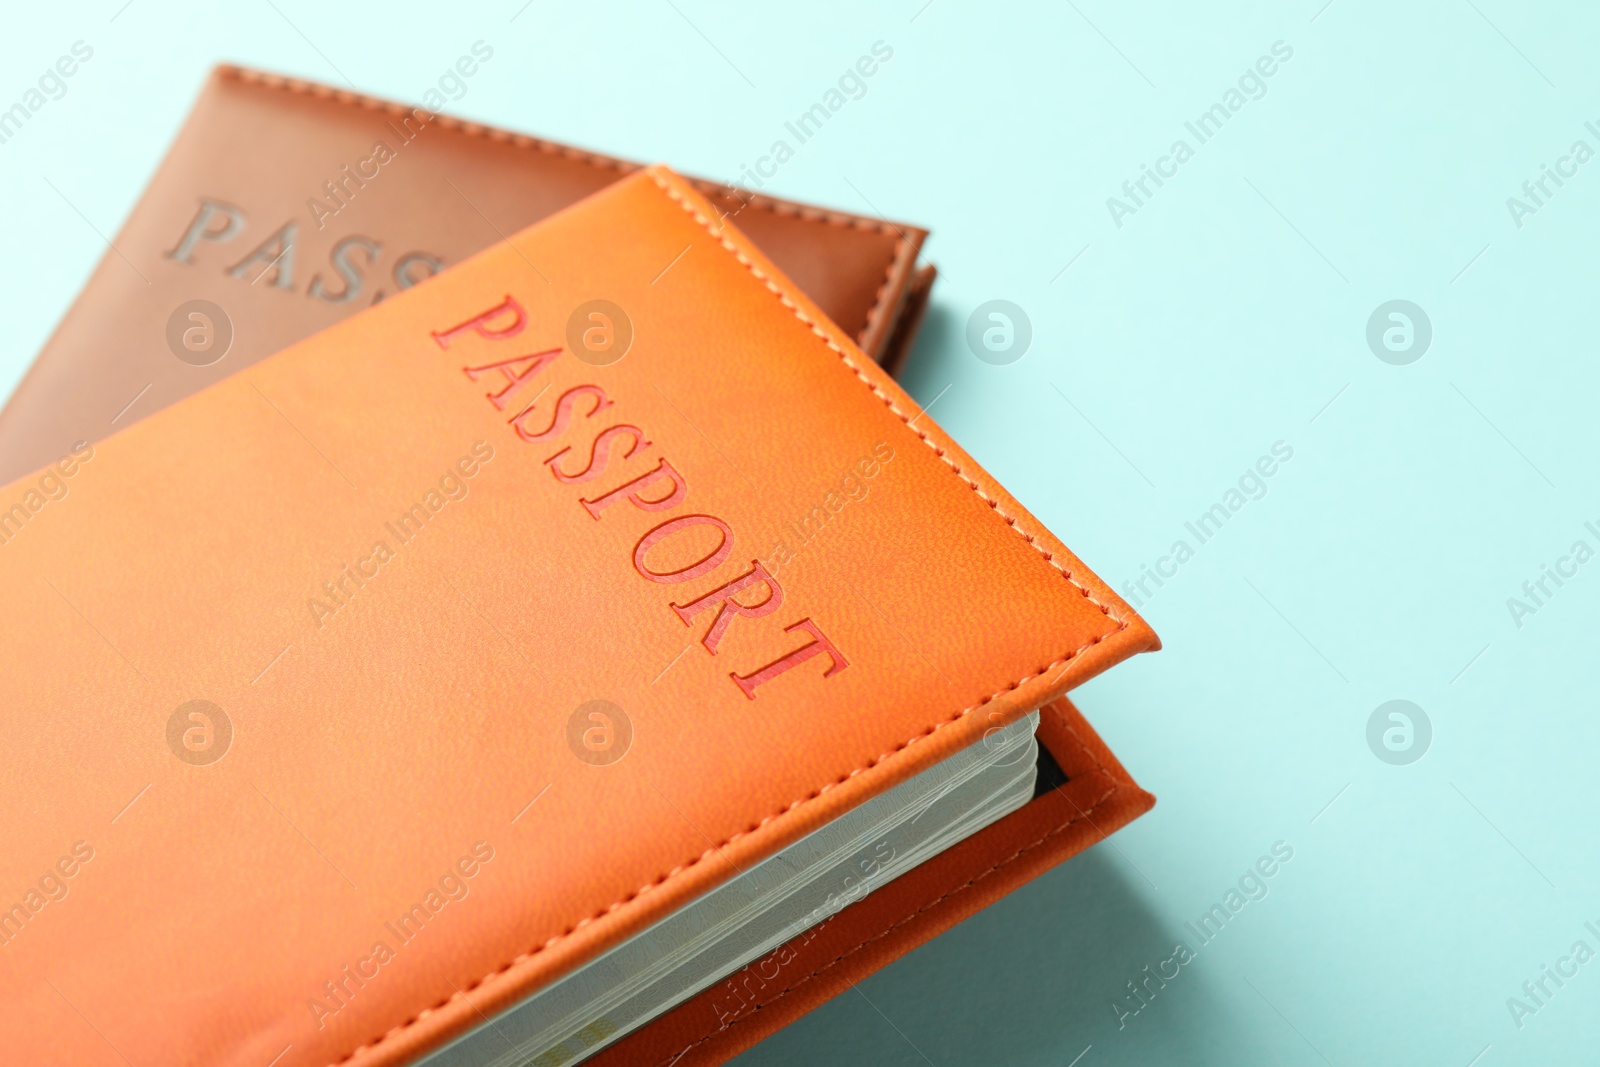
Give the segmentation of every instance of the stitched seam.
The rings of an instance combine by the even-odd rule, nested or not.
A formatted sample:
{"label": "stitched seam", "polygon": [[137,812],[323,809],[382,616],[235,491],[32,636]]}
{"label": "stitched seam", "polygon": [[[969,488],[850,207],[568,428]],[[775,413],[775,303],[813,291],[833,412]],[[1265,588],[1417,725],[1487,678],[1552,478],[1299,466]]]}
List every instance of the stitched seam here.
{"label": "stitched seam", "polygon": [[903,237],[897,243],[890,267],[876,293],[873,305],[869,312],[858,342],[875,329],[886,308],[889,287],[895,271],[909,251],[908,243]]}
{"label": "stitched seam", "polygon": [[[757,194],[740,195],[741,201],[777,215],[897,236],[874,302],[856,339],[862,341],[884,313],[893,272],[906,254],[908,243],[902,231],[888,222],[780,202]],[[432,112],[431,121],[461,133],[563,157],[598,168],[612,170],[624,175],[640,169],[639,165],[618,160],[568,146]],[[222,66],[219,72],[236,81],[280,91],[331,100],[345,105],[399,116],[412,114],[416,108],[322,85],[238,67]],[[697,180],[694,185],[709,196],[726,192],[730,187]]]}
{"label": "stitched seam", "polygon": [[934,723],[902,743],[718,843],[606,907],[498,967],[470,984],[327,1064],[337,1067],[408,1029],[514,967],[551,948],[583,928],[602,919],[713,856],[720,855],[723,848],[764,828],[767,824],[807,804],[981,708],[1077,657],[1081,653],[1128,628],[1129,621],[1117,617],[1048,552],[989,496],[923,431],[910,426],[912,417],[904,413],[825,332],[699,210],[654,172],[649,173],[655,184],[696,221],[758,279],[850,369],[888,408],[1003,520],[1103,614],[1119,624],[1113,629],[1094,637],[1031,674],[1025,676],[943,720]]}
{"label": "stitched seam", "polygon": [[524,952],[475,981],[329,1063],[328,1067],[337,1067],[417,1024],[457,1000],[463,998],[505,972],[547,950],[583,928],[605,917],[713,856],[720,855],[723,848],[758,831],[789,812],[811,802],[902,751],[1032,680],[1045,674],[1118,632],[1120,629],[1097,636],[1043,668],[998,691],[942,721],[933,724],[918,734],[802,798],[796,800],[744,830],[737,832],[685,863],[681,864],[593,915],[579,921],[543,943]]}
{"label": "stitched seam", "polygon": [[847,368],[876,396],[971,489],[1075,588],[1104,614],[1119,624],[1117,632],[1128,627],[1128,621],[1117,617],[1106,604],[1102,603],[1045,549],[1039,545],[1035,536],[1022,530],[1015,518],[1006,514],[999,506],[999,501],[991,497],[951,459],[946,450],[933,442],[927,432],[911,426],[912,416],[905,413],[851,358],[834,340],[778,287],[771,278],[763,271],[702,212],[683,198],[681,194],[653,171],[650,176],[657,186],[694,219],[728,251],[788,309],[837,355]]}
{"label": "stitched seam", "polygon": [[[236,81],[293,94],[329,100],[349,106],[401,116],[409,116],[419,109],[323,85],[242,68],[224,66],[219,69],[223,75]],[[565,157],[599,168],[614,170],[621,174],[627,174],[641,168],[636,165],[574,148],[436,113],[431,113],[430,121],[466,134]]]}
{"label": "stitched seam", "polygon": [[[1112,785],[1093,802],[1087,810],[1079,809],[1063,823],[1047,831],[1037,839],[963,883],[915,910],[871,937],[867,938],[788,986],[768,1000],[757,1005],[749,1014],[738,1017],[656,1063],[653,1067],[659,1067],[679,1061],[687,1053],[735,1027],[754,1019],[759,1011],[775,1004],[782,998],[866,947],[889,935],[945,901],[969,889],[978,882],[1015,861],[1081,820],[1089,820],[1098,807],[1119,790],[1119,784],[1113,781]],[[1103,766],[1077,736],[1069,724],[1067,730],[1079,748],[1089,756],[1097,772],[1105,773]]]}
{"label": "stitched seam", "polygon": [[[889,222],[774,201],[759,194],[748,194],[748,201],[742,190],[734,194],[743,202],[756,204],[773,213],[836,226],[876,231],[887,235],[892,232],[896,238],[890,258],[856,341],[860,345],[888,312],[889,291],[896,272],[912,253],[911,243],[903,230]],[[709,197],[727,195],[733,188],[698,179],[686,179],[698,190]],[[720,222],[737,216],[738,210],[724,215]]]}
{"label": "stitched seam", "polygon": [[1050,830],[1033,842],[975,876],[963,884],[931,901],[826,963],[742,1016],[699,1039],[670,1056],[658,1061],[655,1067],[660,1067],[680,1060],[686,1053],[728,1031],[755,1018],[760,1011],[774,1005],[785,996],[867,947],[888,936],[933,908],[969,889],[980,881],[1044,844],[1050,838],[1069,829],[1072,825],[1092,815],[1101,803],[1117,790],[1113,787],[1080,816],[1075,815],[1064,823]]}
{"label": "stitched seam", "polygon": [[886,221],[831,211],[826,209],[783,202],[764,195],[702,179],[686,179],[689,183],[708,196],[733,195],[744,204],[757,206],[772,213],[809,221],[820,222],[839,227],[877,231],[884,234],[899,233],[898,229]]}

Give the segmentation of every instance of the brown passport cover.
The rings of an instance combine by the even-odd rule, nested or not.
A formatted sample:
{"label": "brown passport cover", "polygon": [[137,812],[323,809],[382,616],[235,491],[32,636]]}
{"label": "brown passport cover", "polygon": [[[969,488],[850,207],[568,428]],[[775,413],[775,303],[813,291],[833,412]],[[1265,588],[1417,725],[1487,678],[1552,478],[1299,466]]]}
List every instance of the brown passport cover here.
{"label": "brown passport cover", "polygon": [[[308,82],[223,65],[215,69],[161,166],[84,289],[0,414],[0,484],[51,463],[77,441],[96,441],[489,246],[641,168],[637,164]],[[802,205],[698,180],[695,184],[867,353],[893,372],[909,347],[933,282],[933,268],[915,264],[927,231],[914,226]],[[174,352],[185,331],[198,324],[209,346],[182,359]],[[210,301],[227,317],[222,323],[189,318],[191,301]]]}

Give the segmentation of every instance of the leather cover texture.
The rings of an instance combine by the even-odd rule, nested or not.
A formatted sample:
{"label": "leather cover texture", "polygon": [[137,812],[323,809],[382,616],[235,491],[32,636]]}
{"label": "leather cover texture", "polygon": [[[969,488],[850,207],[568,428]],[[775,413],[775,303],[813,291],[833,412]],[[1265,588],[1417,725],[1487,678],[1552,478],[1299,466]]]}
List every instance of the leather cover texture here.
{"label": "leather cover texture", "polygon": [[[42,467],[80,440],[92,442],[430,275],[639,169],[637,164],[307,82],[228,66],[216,68],[155,176],[78,299],[0,414],[0,482]],[[915,267],[926,231],[906,224],[806,206],[705,182],[695,183],[873,358],[903,359],[931,285],[932,269]],[[231,340],[220,357],[213,349],[185,362],[172,351],[168,321],[193,300],[210,301],[227,316]]]}
{"label": "leather cover texture", "polygon": [[[681,177],[651,167],[452,269],[0,491],[0,634],[7,662],[0,802],[7,838],[0,918],[0,1023],[19,1062],[329,1065],[406,1064],[852,807],[1157,641],[1150,628],[936,426],[788,277]],[[1070,782],[817,928],[804,987],[734,1019],[701,996],[609,1052],[719,1059],[1142,810],[1150,804],[1064,703],[1040,727]],[[597,698],[612,702],[632,739],[617,762],[586,760],[571,724]],[[215,762],[192,759],[198,722],[224,754]]]}
{"label": "leather cover texture", "polygon": [[1037,737],[1063,770],[1068,781],[788,942],[587,1061],[592,1067],[706,1067],[723,1063],[927,941],[1130,822],[1154,806],[1154,798],[1139,788],[1067,698],[1043,707]]}

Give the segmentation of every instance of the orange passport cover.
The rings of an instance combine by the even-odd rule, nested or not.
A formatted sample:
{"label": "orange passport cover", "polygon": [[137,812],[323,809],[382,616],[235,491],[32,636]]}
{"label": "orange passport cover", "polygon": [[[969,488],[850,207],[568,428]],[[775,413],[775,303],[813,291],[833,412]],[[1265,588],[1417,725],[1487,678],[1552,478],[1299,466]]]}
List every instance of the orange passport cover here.
{"label": "orange passport cover", "polygon": [[[7,651],[0,812],[6,832],[0,923],[0,1021],[17,1062],[328,1065],[402,1064],[457,1035],[852,807],[1157,641],[1148,626],[980,468],[750,244],[671,171],[651,167],[421,285],[0,492],[0,646]],[[1048,709],[1040,737],[1082,752],[1065,785],[997,826],[1016,838],[1011,865],[1101,813],[1113,828],[1149,804],[1063,701]],[[913,909],[846,954],[870,962],[900,935],[931,936],[946,898],[1002,886],[1000,863],[941,891],[925,878],[959,876],[959,849],[849,908],[812,942],[849,936],[865,905]],[[602,1055],[713,1063],[759,1032],[709,1004],[703,1026],[680,1009]],[[1056,825],[1029,843],[1043,800]]]}

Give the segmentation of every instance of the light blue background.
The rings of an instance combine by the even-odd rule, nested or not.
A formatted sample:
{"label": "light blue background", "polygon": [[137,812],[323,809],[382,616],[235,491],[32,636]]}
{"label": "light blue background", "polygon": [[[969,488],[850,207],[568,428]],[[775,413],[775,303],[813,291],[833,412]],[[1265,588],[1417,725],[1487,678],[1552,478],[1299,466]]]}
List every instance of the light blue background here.
{"label": "light blue background", "polygon": [[[157,164],[212,62],[227,59],[414,101],[477,38],[497,51],[453,110],[473,118],[717,178],[732,178],[879,39],[895,57],[767,186],[781,195],[928,224],[942,280],[905,383],[947,429],[1109,582],[1138,576],[1276,440],[1295,456],[1143,609],[1167,646],[1083,688],[1079,704],[1160,805],[1128,829],[928,945],[744,1056],[744,1064],[1438,1064],[1593,1063],[1600,1027],[1600,961],[1589,965],[1519,1030],[1505,1001],[1599,922],[1594,647],[1600,564],[1591,564],[1518,630],[1505,601],[1600,518],[1595,462],[1594,239],[1600,228],[1600,162],[1591,163],[1518,230],[1505,201],[1561,154],[1599,114],[1592,10],[1491,1],[1178,4],[1000,4],[958,0],[811,3],[785,11],[696,0],[570,5],[542,1],[436,5],[96,0],[92,5],[12,5],[0,44],[0,97],[9,103],[78,38],[96,57],[0,154],[5,330],[0,381],[15,384],[102,252]],[[1295,54],[1239,114],[1119,230],[1104,204],[1280,39]],[[1278,840],[1295,859],[1122,1030],[1110,1005]],[[1366,747],[1367,716],[1390,698],[1415,700],[1431,717],[1435,739],[1420,763],[1389,767]],[[1420,363],[1391,367],[1366,348],[1366,318],[1390,298],[1415,300],[1431,317],[1435,339]],[[1026,308],[1035,338],[1020,363],[988,366],[964,345],[967,314],[997,296]]]}

